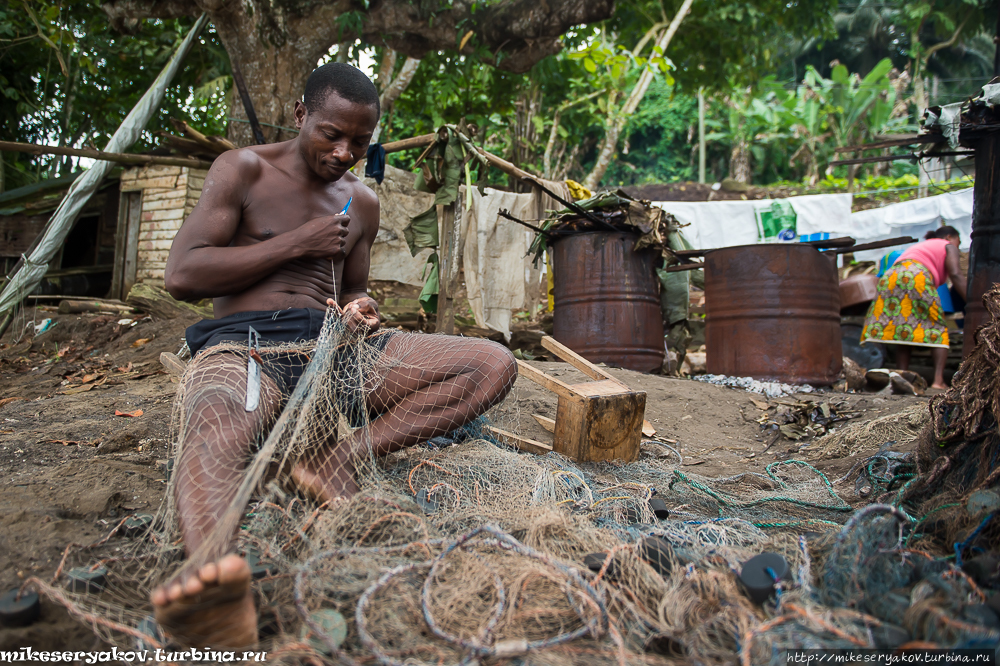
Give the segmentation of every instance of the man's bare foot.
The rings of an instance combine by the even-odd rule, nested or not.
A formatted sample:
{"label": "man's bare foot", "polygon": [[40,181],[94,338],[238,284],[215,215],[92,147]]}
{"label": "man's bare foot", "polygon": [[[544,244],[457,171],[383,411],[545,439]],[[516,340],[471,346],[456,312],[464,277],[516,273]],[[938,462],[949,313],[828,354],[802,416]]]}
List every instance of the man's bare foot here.
{"label": "man's bare foot", "polygon": [[318,503],[322,504],[340,498],[350,497],[358,492],[359,487],[355,479],[353,466],[318,465],[313,461],[299,461],[293,468],[291,474],[292,479],[298,489]]}
{"label": "man's bare foot", "polygon": [[184,647],[241,648],[254,646],[257,642],[257,615],[250,589],[251,571],[246,561],[237,555],[229,554],[216,563],[207,564],[184,581],[175,580],[154,590],[151,596],[156,620],[165,633]]}
{"label": "man's bare foot", "polygon": [[941,383],[934,383],[929,387],[933,389],[946,390],[949,388],[947,384]]}

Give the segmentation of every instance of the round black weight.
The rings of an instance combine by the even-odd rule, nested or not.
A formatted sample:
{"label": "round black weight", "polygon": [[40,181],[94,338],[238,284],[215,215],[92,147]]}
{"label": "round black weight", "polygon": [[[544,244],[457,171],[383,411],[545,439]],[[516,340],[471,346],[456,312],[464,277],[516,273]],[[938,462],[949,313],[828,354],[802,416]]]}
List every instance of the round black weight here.
{"label": "round black weight", "polygon": [[83,567],[70,570],[67,574],[67,589],[72,592],[77,593],[100,593],[104,588],[107,578],[107,570],[103,565],[91,571],[89,567]]}
{"label": "round black weight", "polygon": [[670,513],[664,500],[654,497],[649,500],[649,507],[651,511],[657,519],[661,520],[669,518]]}
{"label": "round black weight", "polygon": [[739,577],[745,588],[750,599],[758,604],[763,604],[774,592],[774,582],[786,579],[789,573],[789,568],[785,558],[775,553],[766,552],[753,557],[744,564]]}
{"label": "round black weight", "polygon": [[31,591],[26,591],[18,598],[18,588],[14,588],[0,598],[0,625],[11,627],[19,627],[29,625],[39,618],[41,609],[38,594]]}

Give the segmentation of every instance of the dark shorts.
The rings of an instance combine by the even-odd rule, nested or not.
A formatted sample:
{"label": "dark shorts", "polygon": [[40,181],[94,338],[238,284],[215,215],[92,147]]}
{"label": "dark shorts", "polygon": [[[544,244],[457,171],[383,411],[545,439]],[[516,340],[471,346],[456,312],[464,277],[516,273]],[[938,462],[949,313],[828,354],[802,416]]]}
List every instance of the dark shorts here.
{"label": "dark shorts", "polygon": [[[237,313],[223,318],[201,321],[187,328],[185,337],[192,356],[202,353],[212,354],[211,348],[228,342],[226,351],[246,357],[250,326],[260,335],[262,371],[276,383],[284,401],[288,399],[311,360],[311,353],[291,349],[267,349],[285,344],[306,343],[319,338],[326,311],[309,308],[295,308],[278,311],[254,311]],[[353,349],[345,347],[335,353],[333,367],[335,376],[344,380],[340,385],[352,389],[337,391],[337,403],[353,427],[361,427],[367,418],[359,358]],[[380,352],[384,351],[394,331],[380,330],[367,337],[364,343]],[[233,350],[228,344],[241,345],[239,350]]]}

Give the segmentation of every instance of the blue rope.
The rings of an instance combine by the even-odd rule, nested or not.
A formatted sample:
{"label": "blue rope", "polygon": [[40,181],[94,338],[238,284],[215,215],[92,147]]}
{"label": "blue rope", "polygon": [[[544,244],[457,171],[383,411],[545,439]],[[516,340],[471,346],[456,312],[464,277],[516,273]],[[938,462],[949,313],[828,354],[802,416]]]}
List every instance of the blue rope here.
{"label": "blue rope", "polygon": [[962,553],[971,541],[975,539],[990,521],[996,512],[990,512],[974,531],[962,542],[954,544],[956,563],[957,568],[962,566]]}

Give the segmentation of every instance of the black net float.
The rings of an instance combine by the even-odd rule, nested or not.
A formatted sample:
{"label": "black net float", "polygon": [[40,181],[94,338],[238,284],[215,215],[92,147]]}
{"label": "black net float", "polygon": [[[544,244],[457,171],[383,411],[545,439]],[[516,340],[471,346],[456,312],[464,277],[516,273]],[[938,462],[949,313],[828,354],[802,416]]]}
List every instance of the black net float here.
{"label": "black net float", "polygon": [[662,498],[654,497],[649,500],[648,506],[650,510],[657,519],[661,520],[669,518],[670,513],[666,503]]}
{"label": "black net float", "polygon": [[749,598],[760,606],[773,595],[775,588],[775,582],[787,579],[790,571],[787,562],[782,556],[775,553],[765,552],[753,557],[743,565],[739,578],[743,585]]}
{"label": "black net float", "polygon": [[895,649],[911,640],[909,632],[905,629],[895,625],[887,624],[883,624],[871,629],[873,639],[876,647],[882,649]]}
{"label": "black net float", "polygon": [[434,513],[437,511],[438,507],[437,503],[432,500],[429,496],[429,491],[425,488],[421,488],[414,497],[414,500],[423,511],[428,514]]}
{"label": "black net float", "polygon": [[18,597],[19,588],[14,588],[0,598],[0,625],[8,627],[20,627],[29,625],[39,618],[41,610],[39,597],[37,593],[32,591],[26,591]]}
{"label": "black net float", "polygon": [[88,567],[83,567],[72,569],[67,572],[67,588],[70,592],[79,593],[100,593],[106,584],[108,571],[104,566],[100,566],[93,570]]}
{"label": "black net float", "polygon": [[[607,558],[608,554],[604,552],[592,553],[585,556],[584,561],[584,565],[594,573],[599,573]],[[613,556],[604,575],[609,579],[616,579],[618,576],[618,566]]]}
{"label": "black net float", "polygon": [[145,535],[152,526],[154,518],[151,514],[137,514],[126,518],[122,525],[120,532],[126,537],[133,538]]}
{"label": "black net float", "polygon": [[[332,609],[320,609],[310,613],[310,619],[321,628],[322,633],[328,638],[333,645],[339,647],[347,637],[347,624],[342,614]],[[300,638],[308,641],[309,645],[319,653],[329,656],[333,656],[333,649],[305,623],[303,623],[300,630]]]}
{"label": "black net float", "polygon": [[163,634],[153,615],[146,615],[138,625],[137,630],[144,636],[136,638],[136,649],[140,651],[155,650],[157,644],[162,647],[166,644]]}
{"label": "black net float", "polygon": [[639,542],[638,553],[641,558],[650,564],[650,566],[662,576],[667,576],[671,570],[673,565],[674,553],[671,544],[664,538],[657,536],[647,536]]}

